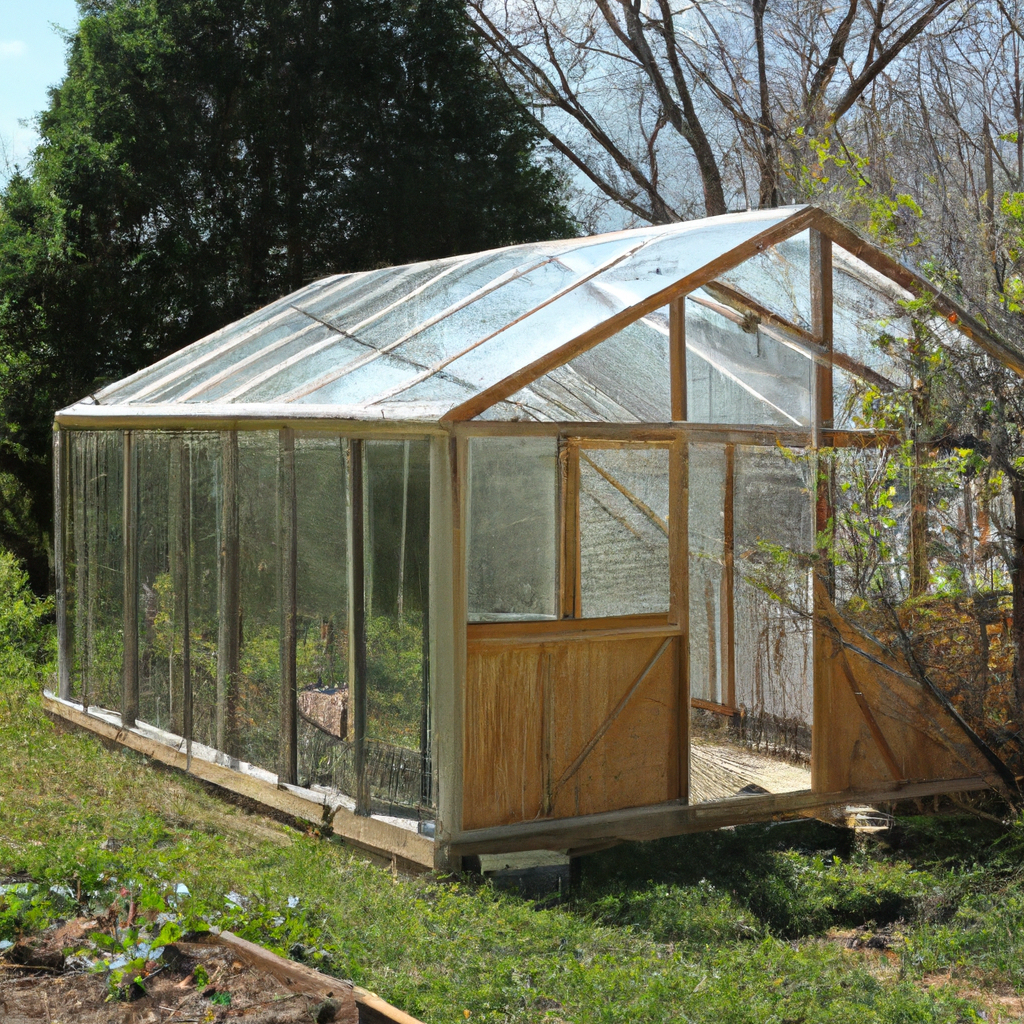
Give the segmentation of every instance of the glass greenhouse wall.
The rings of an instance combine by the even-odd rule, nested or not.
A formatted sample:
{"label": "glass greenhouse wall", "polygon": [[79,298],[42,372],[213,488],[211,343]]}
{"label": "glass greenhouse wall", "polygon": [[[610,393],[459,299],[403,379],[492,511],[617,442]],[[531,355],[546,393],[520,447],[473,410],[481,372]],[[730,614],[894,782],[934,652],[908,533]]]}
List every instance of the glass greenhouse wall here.
{"label": "glass greenhouse wall", "polygon": [[[273,785],[319,795],[337,827],[339,809],[436,826],[438,842],[418,862],[456,867],[459,855],[530,848],[577,849],[792,813],[822,813],[848,795],[876,799],[998,785],[990,750],[944,697],[986,710],[939,659],[928,662],[914,624],[923,597],[980,608],[972,672],[995,694],[1007,675],[1005,540],[1014,515],[1004,479],[926,441],[921,365],[979,351],[998,371],[1024,373],[1024,361],[924,283],[817,210],[773,210],[501,250],[317,281],[57,415],[59,693],[51,707],[82,725],[102,721]],[[366,830],[352,819],[344,827],[363,845],[409,856],[408,837]]]}
{"label": "glass greenhouse wall", "polygon": [[[300,787],[326,786],[357,798],[361,770],[371,805],[394,814],[432,817],[427,628],[428,616],[429,459],[425,440],[352,442],[335,434],[291,431],[191,432],[145,431],[68,431],[64,438],[69,466],[65,556],[68,602],[69,693],[81,705],[117,713],[125,724],[142,723],[172,742],[235,766],[244,763]],[[356,766],[351,677],[350,545],[353,532],[351,472],[354,445],[363,470],[361,524],[364,574],[365,684],[364,765]]]}

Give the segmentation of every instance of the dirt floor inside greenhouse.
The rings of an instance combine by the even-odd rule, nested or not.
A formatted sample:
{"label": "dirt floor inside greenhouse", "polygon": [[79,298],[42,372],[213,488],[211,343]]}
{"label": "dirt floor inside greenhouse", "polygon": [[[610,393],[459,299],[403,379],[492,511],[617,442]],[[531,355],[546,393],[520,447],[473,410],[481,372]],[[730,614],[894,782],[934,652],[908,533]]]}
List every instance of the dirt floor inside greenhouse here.
{"label": "dirt floor inside greenhouse", "polygon": [[177,941],[166,948],[159,967],[155,964],[139,985],[130,982],[118,992],[106,972],[91,971],[88,958],[74,953],[83,940],[103,925],[101,921],[76,919],[33,939],[21,941],[4,951],[0,960],[0,1018],[7,1024],[208,1024],[224,1021],[240,1021],[244,1024],[355,1023],[360,1020],[351,986],[338,981],[318,992],[314,984],[302,992],[239,955],[238,950],[208,937],[197,937],[197,941]]}

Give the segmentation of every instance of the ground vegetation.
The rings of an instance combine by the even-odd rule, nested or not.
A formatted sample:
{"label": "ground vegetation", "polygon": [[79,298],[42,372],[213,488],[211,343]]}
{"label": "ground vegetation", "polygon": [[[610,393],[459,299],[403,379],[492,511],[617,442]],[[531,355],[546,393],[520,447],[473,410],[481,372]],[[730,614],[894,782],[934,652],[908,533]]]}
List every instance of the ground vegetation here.
{"label": "ground vegetation", "polygon": [[[21,949],[67,920],[103,918],[105,931],[72,941],[68,951],[89,962],[115,995],[157,965],[138,960],[174,933],[216,925],[370,989],[430,1024],[449,1021],[528,1022],[786,1020],[879,1022],[1013,1020],[1024,1010],[1023,825],[994,804],[983,812],[900,818],[894,829],[873,840],[815,822],[745,828],[616,848],[584,859],[579,887],[567,898],[530,901],[473,878],[404,877],[370,863],[328,837],[287,827],[220,800],[183,775],[160,769],[128,751],[105,749],[94,736],[60,733],[42,711],[40,689],[52,671],[53,640],[49,604],[33,597],[15,560],[0,558],[0,750],[9,778],[0,806],[0,947]],[[135,905],[135,931],[127,922]]]}

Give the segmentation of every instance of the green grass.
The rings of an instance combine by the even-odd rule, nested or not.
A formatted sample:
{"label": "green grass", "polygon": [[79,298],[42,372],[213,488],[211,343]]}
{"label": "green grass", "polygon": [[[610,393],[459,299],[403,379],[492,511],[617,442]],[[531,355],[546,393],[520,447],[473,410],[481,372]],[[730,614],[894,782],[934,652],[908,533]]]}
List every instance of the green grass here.
{"label": "green grass", "polygon": [[[615,848],[585,860],[580,887],[570,904],[543,907],[468,880],[398,879],[337,844],[309,837],[220,801],[192,781],[125,751],[109,751],[89,735],[59,734],[42,712],[39,691],[53,652],[48,608],[32,603],[13,564],[0,558],[0,874],[24,876],[27,884],[0,897],[0,940],[42,928],[61,917],[98,910],[117,897],[156,912],[173,906],[183,926],[217,924],[370,988],[430,1024],[465,1020],[509,1024],[620,1022],[957,1022],[999,1018],[994,993],[1024,990],[1024,825],[1008,829],[973,818],[907,819],[889,843],[852,844],[848,833],[815,823],[747,828]],[[849,950],[829,932],[858,928],[885,931],[889,950]]]}

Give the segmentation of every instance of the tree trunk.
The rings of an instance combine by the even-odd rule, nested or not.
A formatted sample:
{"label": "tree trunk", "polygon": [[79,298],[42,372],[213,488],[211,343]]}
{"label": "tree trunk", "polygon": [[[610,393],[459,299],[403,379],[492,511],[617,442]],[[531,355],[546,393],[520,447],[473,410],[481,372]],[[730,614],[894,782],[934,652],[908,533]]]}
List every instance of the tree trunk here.
{"label": "tree trunk", "polygon": [[754,27],[758,66],[758,81],[760,104],[760,126],[762,147],[760,156],[761,168],[761,176],[759,192],[759,201],[761,208],[776,208],[779,204],[777,139],[770,104],[770,93],[767,78],[766,57],[764,35],[764,16],[768,0],[754,0],[753,7]]}
{"label": "tree trunk", "polygon": [[1024,716],[1024,482],[1014,474],[1011,479],[1011,489],[1014,512],[1014,529],[1012,543],[1011,579],[1012,583],[1012,625],[1014,644],[1014,687],[1015,717],[1019,722]]}

